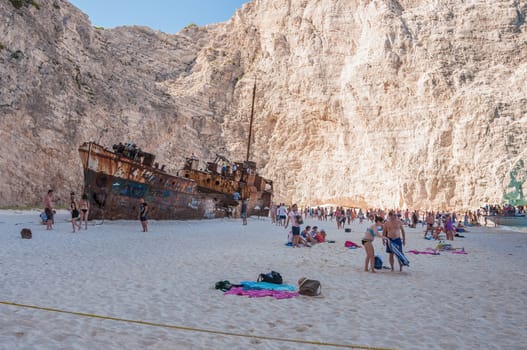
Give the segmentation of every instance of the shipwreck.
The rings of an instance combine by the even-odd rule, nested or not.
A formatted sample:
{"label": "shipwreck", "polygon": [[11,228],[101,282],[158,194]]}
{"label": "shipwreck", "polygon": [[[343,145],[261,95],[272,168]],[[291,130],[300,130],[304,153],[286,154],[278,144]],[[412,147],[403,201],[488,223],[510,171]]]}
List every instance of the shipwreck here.
{"label": "shipwreck", "polygon": [[248,215],[266,216],[271,204],[273,189],[273,182],[257,175],[255,163],[250,161],[231,162],[225,157],[217,155],[215,161],[206,163],[205,169],[199,169],[199,160],[195,157],[187,158],[184,167],[176,174],[170,174],[165,171],[165,166],[160,166],[155,160],[154,154],[143,151],[134,144],[114,144],[111,150],[93,142],[85,142],[79,148],[84,174],[84,190],[91,203],[90,217],[97,219],[136,219],[138,215],[139,198],[144,198],[149,205],[151,219],[164,220],[197,219],[216,218],[237,215],[242,199],[248,202]]}

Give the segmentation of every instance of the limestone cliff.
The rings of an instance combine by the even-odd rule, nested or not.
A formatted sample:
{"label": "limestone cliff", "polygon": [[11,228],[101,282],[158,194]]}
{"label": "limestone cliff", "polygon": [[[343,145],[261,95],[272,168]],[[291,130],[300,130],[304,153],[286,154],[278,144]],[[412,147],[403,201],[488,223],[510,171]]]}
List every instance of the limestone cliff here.
{"label": "limestone cliff", "polygon": [[123,27],[109,30],[93,28],[87,17],[67,2],[58,0],[26,1],[17,9],[10,0],[0,0],[0,153],[0,205],[37,204],[48,187],[56,188],[62,197],[72,189],[82,189],[82,173],[76,147],[85,140],[100,140],[104,144],[130,140],[159,156],[173,172],[192,151],[206,161],[218,152],[237,160],[245,157],[253,83],[257,84],[254,129],[251,156],[260,166],[262,175],[274,179],[277,200],[307,204],[327,202],[378,207],[461,208],[477,207],[483,203],[524,199],[523,185],[527,177],[527,38],[525,20],[527,1],[255,0],[243,6],[228,22],[208,27],[190,27],[173,36],[139,27]]}

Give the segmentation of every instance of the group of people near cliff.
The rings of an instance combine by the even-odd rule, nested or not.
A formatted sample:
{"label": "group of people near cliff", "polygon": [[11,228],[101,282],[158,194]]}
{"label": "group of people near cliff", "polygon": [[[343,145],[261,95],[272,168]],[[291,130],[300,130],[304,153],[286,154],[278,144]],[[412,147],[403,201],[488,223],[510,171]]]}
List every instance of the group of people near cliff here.
{"label": "group of people near cliff", "polygon": [[[90,203],[87,194],[83,194],[80,200],[76,199],[75,192],[70,193],[69,209],[68,207],[71,217],[72,232],[80,231],[83,223],[86,231],[88,227],[88,220],[90,208]],[[43,198],[44,210],[40,215],[42,224],[46,225],[46,230],[52,230],[55,223],[55,215],[56,213],[54,205],[53,191],[51,188]],[[138,218],[141,224],[142,232],[148,232],[148,223],[149,209],[148,205],[142,197],[139,200]]]}

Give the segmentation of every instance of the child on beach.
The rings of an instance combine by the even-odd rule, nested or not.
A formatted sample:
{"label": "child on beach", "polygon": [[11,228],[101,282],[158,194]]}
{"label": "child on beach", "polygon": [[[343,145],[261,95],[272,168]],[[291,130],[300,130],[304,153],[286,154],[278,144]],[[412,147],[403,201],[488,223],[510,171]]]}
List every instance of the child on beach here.
{"label": "child on beach", "polygon": [[300,235],[301,237],[301,242],[303,239],[303,244],[307,246],[310,246],[310,243],[316,243],[312,237],[311,234],[311,226],[307,225],[304,230],[302,230]]}
{"label": "child on beach", "polygon": [[379,216],[375,216],[374,224],[366,229],[365,235],[362,240],[362,244],[364,247],[366,252],[365,265],[365,272],[369,271],[368,266],[371,266],[371,272],[376,273],[374,266],[375,259],[374,252],[373,242],[376,236],[382,237],[382,226],[384,221],[382,217]]}

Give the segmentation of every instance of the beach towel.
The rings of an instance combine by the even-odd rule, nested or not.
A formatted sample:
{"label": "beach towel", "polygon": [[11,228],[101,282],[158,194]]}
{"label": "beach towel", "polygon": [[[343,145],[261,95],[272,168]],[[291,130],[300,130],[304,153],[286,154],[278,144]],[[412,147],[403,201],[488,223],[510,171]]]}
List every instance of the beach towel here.
{"label": "beach towel", "polygon": [[241,287],[234,287],[224,293],[224,295],[234,295],[247,296],[251,298],[256,297],[265,297],[269,296],[278,299],[286,299],[296,297],[300,294],[294,291],[286,291],[270,290],[262,289],[258,290],[254,289],[245,289]]}
{"label": "beach towel", "polygon": [[[392,244],[392,241],[388,238],[384,238],[385,241],[387,246],[395,255],[399,261],[401,265],[405,266],[409,266],[409,261],[403,253],[398,248],[396,244]],[[387,251],[388,253],[388,248]]]}
{"label": "beach towel", "polygon": [[[465,251],[464,247],[460,248],[453,248],[442,250],[444,252],[449,252],[455,254],[469,254]],[[439,256],[438,249],[430,248],[426,248],[427,251],[430,251],[437,252],[437,256],[438,254]]]}
{"label": "beach towel", "polygon": [[435,250],[431,251],[424,251],[410,250],[406,252],[409,253],[418,255],[419,254],[432,255],[440,255],[440,253]]}
{"label": "beach towel", "polygon": [[351,249],[361,248],[361,246],[351,241],[345,241],[344,246]]}
{"label": "beach towel", "polygon": [[277,284],[265,282],[247,281],[241,281],[240,284],[244,290],[264,290],[287,291],[293,291],[295,290],[295,286],[284,284]]}

